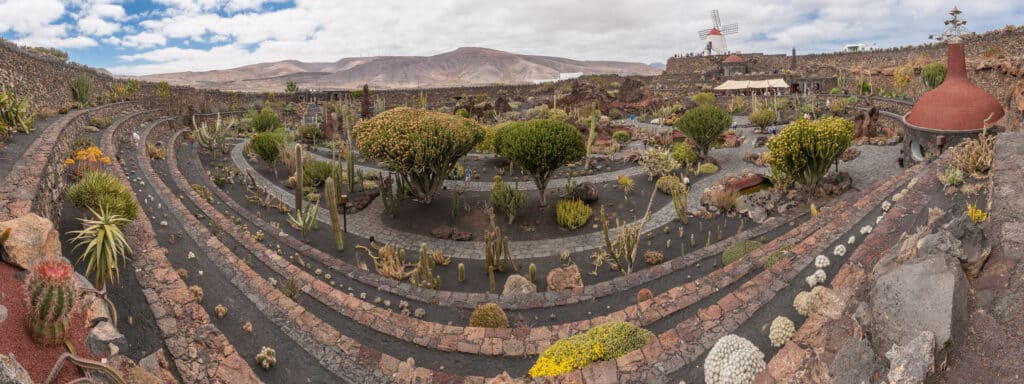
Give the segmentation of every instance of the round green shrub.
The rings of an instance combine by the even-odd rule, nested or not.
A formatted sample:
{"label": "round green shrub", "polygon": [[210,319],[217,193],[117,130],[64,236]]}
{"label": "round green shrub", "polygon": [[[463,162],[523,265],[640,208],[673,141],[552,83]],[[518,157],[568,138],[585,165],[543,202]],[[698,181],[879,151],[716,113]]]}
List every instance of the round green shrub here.
{"label": "round green shrub", "polygon": [[460,117],[467,118],[471,117],[470,113],[467,109],[463,108],[459,108],[454,114]]}
{"label": "round green shrub", "polygon": [[688,167],[696,162],[697,158],[697,154],[693,150],[687,143],[683,142],[679,142],[674,144],[672,148],[672,158],[676,160],[679,163],[684,165]]}
{"label": "round green shrub", "polygon": [[484,139],[484,129],[475,121],[452,115],[400,106],[381,113],[371,119],[362,121],[355,126],[354,131],[359,150],[365,156],[380,161],[390,170],[396,173],[409,188],[412,195],[424,204],[429,204],[461,157],[465,155]]}
{"label": "round green shrub", "polygon": [[770,157],[769,163],[773,174],[778,172],[785,174],[808,189],[814,188],[819,180],[826,174],[836,158],[842,154],[851,144],[854,134],[853,124],[849,120],[839,117],[828,117],[816,120],[800,119],[790,124],[768,142]]}
{"label": "round green shrub", "polygon": [[714,105],[717,100],[716,96],[712,93],[708,92],[705,92],[694,95],[690,100],[701,106],[710,105]]}
{"label": "round green shrub", "polygon": [[502,128],[496,133],[495,144],[498,155],[512,162],[532,177],[539,192],[541,205],[546,205],[545,190],[550,178],[559,167],[583,159],[586,150],[583,136],[573,125],[559,120],[532,120],[512,123]]}
{"label": "round green shrub", "polygon": [[626,131],[617,131],[613,133],[612,137],[614,141],[620,144],[624,144],[631,140],[632,137],[630,132]]}
{"label": "round green shrub", "polygon": [[511,123],[512,122],[505,122],[483,128],[485,133],[483,139],[475,148],[476,151],[483,153],[496,153],[496,146],[495,144],[498,131]]}
{"label": "round green shrub", "polygon": [[333,168],[329,162],[323,161],[306,161],[303,166],[303,185],[316,187],[320,186],[327,178],[331,176]]}
{"label": "round green shrub", "polygon": [[269,164],[273,164],[278,158],[280,154],[280,145],[282,145],[284,141],[280,134],[273,132],[261,132],[252,136],[250,140],[250,149],[260,157],[261,159]]}
{"label": "round green shrub", "polygon": [[507,328],[509,324],[508,318],[501,307],[494,303],[486,303],[479,306],[471,313],[470,320],[470,326],[473,327],[498,328]]}
{"label": "round green shrub", "polygon": [[93,171],[87,173],[77,182],[67,188],[65,195],[76,208],[84,211],[91,210],[99,212],[101,207],[108,213],[119,216],[128,220],[134,220],[138,214],[138,207],[134,199],[130,188],[114,175],[103,171]]}
{"label": "round green shrub", "polygon": [[700,174],[713,174],[718,172],[719,168],[718,166],[712,163],[704,163],[699,166],[698,170]]}
{"label": "round green shrub", "polygon": [[275,112],[268,106],[265,106],[260,112],[253,117],[251,124],[254,131],[259,132],[266,132],[273,131],[282,126],[279,118]]}
{"label": "round green shrub", "polygon": [[740,241],[733,244],[723,252],[722,259],[723,265],[727,265],[740,259],[748,254],[761,248],[763,244],[761,242],[753,240],[743,240],[745,241]]}
{"label": "round green shrub", "polygon": [[678,188],[680,183],[680,179],[676,176],[671,175],[667,175],[661,177],[657,179],[656,184],[656,189],[660,192],[671,195],[674,188]]}
{"label": "round green shrub", "polygon": [[748,116],[750,123],[755,125],[762,129],[766,128],[777,120],[778,115],[775,110],[768,108],[761,107],[757,109]]}
{"label": "round green shrub", "polygon": [[655,337],[653,333],[628,322],[619,321],[601,324],[592,328],[584,333],[575,335],[568,338],[559,340],[541,353],[536,362],[529,372],[532,377],[555,376],[583,368],[596,361],[607,361],[615,359],[644,346],[650,339]]}
{"label": "round green shrub", "polygon": [[721,135],[732,125],[732,118],[729,113],[710,104],[699,106],[686,112],[681,118],[676,121],[675,128],[681,132],[687,137],[693,141],[697,150],[702,158],[707,156],[707,153],[711,146],[721,140]]}

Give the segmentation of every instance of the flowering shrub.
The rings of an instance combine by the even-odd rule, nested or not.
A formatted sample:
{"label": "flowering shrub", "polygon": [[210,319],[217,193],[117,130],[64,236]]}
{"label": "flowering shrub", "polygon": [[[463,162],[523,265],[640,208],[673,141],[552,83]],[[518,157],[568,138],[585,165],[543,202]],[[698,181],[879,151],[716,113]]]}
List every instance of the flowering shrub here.
{"label": "flowering shrub", "polygon": [[430,203],[433,196],[456,165],[458,159],[465,155],[484,139],[484,129],[474,121],[453,115],[404,107],[400,107],[383,112],[371,119],[363,121],[355,126],[354,131],[359,150],[365,156],[380,161],[392,171],[397,173],[403,184],[407,185],[415,198],[426,204]]}
{"label": "flowering shrub", "polygon": [[593,362],[612,360],[641,347],[654,336],[651,332],[627,322],[612,322],[599,325],[584,333],[575,335],[558,341],[543,352],[528,373],[533,377],[554,376],[582,368]]}
{"label": "flowering shrub", "polygon": [[785,127],[780,134],[772,138],[768,144],[772,172],[784,173],[809,190],[817,186],[818,181],[825,175],[835,160],[839,156],[849,147],[854,135],[853,125],[849,120],[838,117],[827,117],[813,121],[801,119]]}
{"label": "flowering shrub", "polygon": [[65,160],[64,164],[69,170],[73,179],[77,180],[89,172],[100,170],[102,166],[112,163],[109,157],[104,155],[102,151],[97,146],[92,145],[77,151],[73,155],[73,156]]}

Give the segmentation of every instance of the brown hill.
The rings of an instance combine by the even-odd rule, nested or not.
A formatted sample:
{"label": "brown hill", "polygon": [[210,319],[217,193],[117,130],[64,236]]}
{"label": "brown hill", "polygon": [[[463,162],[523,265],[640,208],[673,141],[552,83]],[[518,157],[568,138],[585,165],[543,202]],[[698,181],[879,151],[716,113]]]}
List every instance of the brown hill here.
{"label": "brown hill", "polygon": [[537,80],[556,79],[563,73],[638,75],[657,75],[662,71],[646,64],[608,61],[580,61],[555,57],[523,55],[483,48],[460,48],[453,51],[433,56],[391,56],[342,59],[333,63],[306,63],[292,60],[250,65],[231,69],[200,72],[186,72],[141,76],[146,81],[166,81],[172,84],[215,89],[247,91],[282,91],[288,81],[295,81],[300,88],[329,89],[355,89],[366,83],[375,88],[428,88],[493,84],[498,83],[510,84],[531,83]]}

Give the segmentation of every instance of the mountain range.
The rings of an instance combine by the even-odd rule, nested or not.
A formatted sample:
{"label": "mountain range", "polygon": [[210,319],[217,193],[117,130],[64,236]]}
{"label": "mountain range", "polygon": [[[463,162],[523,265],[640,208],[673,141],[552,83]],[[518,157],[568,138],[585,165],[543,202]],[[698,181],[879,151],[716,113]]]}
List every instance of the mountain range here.
{"label": "mountain range", "polygon": [[332,63],[309,63],[292,60],[256,64],[230,69],[199,72],[186,72],[146,75],[139,78],[149,81],[166,81],[171,84],[214,89],[261,92],[266,91],[283,91],[288,81],[296,82],[300,89],[355,89],[367,84],[378,89],[453,87],[495,84],[520,84],[559,78],[562,73],[638,75],[658,75],[663,70],[649,64],[611,61],[580,61],[556,57],[524,55],[484,48],[465,47],[433,56],[388,56],[345,58]]}

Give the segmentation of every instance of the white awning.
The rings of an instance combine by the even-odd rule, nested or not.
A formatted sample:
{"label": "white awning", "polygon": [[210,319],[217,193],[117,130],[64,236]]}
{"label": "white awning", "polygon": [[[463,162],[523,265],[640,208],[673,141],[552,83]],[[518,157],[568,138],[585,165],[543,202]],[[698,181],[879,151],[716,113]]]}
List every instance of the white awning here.
{"label": "white awning", "polygon": [[790,87],[783,79],[779,78],[780,79],[774,79],[750,81],[728,80],[713,89],[717,91],[728,91],[750,89],[786,88]]}

